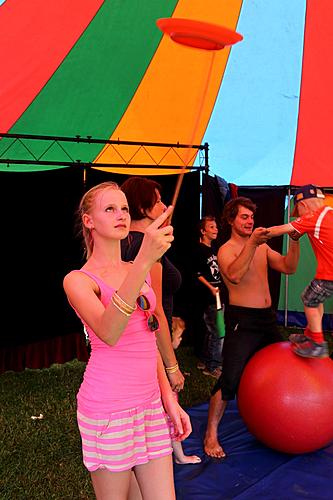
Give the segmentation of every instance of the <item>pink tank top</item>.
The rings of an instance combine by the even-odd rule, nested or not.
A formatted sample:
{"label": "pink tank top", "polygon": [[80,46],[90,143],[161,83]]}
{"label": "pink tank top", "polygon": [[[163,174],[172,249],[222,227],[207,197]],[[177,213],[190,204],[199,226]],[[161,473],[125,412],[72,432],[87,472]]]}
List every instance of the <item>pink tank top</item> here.
{"label": "pink tank top", "polygon": [[[131,316],[127,326],[120,337],[116,345],[110,346],[105,343],[85,324],[91,345],[91,355],[86,367],[83,380],[77,396],[79,410],[93,418],[114,412],[129,409],[143,404],[160,396],[157,374],[157,350],[155,333],[150,331],[147,325],[147,313],[137,308]],[[111,297],[115,290],[95,275],[85,270],[78,270],[93,279],[100,288],[100,299],[105,307],[109,304]],[[156,298],[148,279],[149,291],[145,295],[148,299],[153,311],[156,305]]]}

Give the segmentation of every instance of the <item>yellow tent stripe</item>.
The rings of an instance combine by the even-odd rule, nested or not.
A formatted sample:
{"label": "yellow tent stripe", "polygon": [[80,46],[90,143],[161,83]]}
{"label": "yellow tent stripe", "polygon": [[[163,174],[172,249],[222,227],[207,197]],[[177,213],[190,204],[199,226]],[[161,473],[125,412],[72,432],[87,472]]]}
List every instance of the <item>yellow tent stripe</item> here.
{"label": "yellow tent stripe", "polygon": [[[191,144],[201,144],[221,83],[228,59],[230,48],[217,51],[207,51],[186,47],[173,42],[168,36],[164,36],[130,104],[110,139]],[[195,19],[222,25],[236,30],[242,0],[180,0],[172,17]],[[163,149],[154,148],[148,151],[144,149],[134,152],[129,146],[122,149],[122,155],[131,165],[140,164],[153,165],[155,160],[159,166],[158,174],[163,174],[163,165],[176,166],[192,165],[194,160],[193,151],[185,149],[167,152]],[[119,156],[114,148],[105,147],[95,161],[106,163],[119,163]],[[132,168],[126,169],[121,173],[133,173]],[[145,175],[142,169],[138,169],[141,175]],[[121,172],[117,167],[116,172]]]}

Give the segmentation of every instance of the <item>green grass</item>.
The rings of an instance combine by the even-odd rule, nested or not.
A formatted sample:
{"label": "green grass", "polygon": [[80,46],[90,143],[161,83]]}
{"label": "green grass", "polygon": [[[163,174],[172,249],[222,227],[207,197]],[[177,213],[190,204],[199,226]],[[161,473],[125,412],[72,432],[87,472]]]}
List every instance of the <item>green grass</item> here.
{"label": "green grass", "polygon": [[[26,370],[20,373],[7,372],[0,377],[0,424],[1,442],[6,444],[0,448],[1,492],[1,500],[38,499],[87,499],[94,498],[89,479],[82,466],[79,434],[77,428],[75,410],[75,396],[81,380],[85,363],[74,361],[63,365],[53,365],[50,369],[36,370]],[[32,420],[31,416],[41,414],[45,417],[41,420]]]}
{"label": "green grass", "polygon": [[[85,367],[85,363],[76,360],[62,365],[54,365],[48,369],[36,370],[27,369],[21,373],[7,372],[0,376],[0,442],[4,444],[0,448],[0,500],[19,500],[27,499],[86,500],[94,498],[89,476],[82,464],[80,438],[76,422],[76,396]],[[183,371],[186,375],[186,386],[180,397],[180,403],[185,407],[199,403],[208,399],[215,379],[203,375],[196,367],[196,361],[190,347],[178,348],[177,355]],[[30,416],[38,416],[41,412],[44,418],[40,420],[32,420]]]}
{"label": "green grass", "polygon": [[[8,372],[0,376],[0,461],[0,500],[52,500],[89,500],[94,498],[89,476],[82,464],[80,438],[76,422],[76,394],[82,379],[85,364],[75,360],[63,365],[54,365],[48,369],[38,370],[28,370],[18,373]],[[186,377],[185,387],[180,396],[180,404],[185,408],[208,400],[215,380],[202,374],[196,367],[197,361],[190,346],[181,346],[177,351],[177,358]],[[45,417],[40,420],[32,420],[31,416],[41,414]],[[332,338],[329,334],[326,339],[330,341],[330,352],[333,348]]]}

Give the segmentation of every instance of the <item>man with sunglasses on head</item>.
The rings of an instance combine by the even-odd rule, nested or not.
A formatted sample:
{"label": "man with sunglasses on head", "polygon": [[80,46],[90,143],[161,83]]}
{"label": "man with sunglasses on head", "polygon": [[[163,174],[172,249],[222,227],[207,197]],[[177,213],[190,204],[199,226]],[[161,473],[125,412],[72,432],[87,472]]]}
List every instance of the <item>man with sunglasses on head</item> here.
{"label": "man with sunglasses on head", "polygon": [[[229,201],[225,206],[222,218],[223,222],[228,224],[231,229],[231,238],[218,250],[218,262],[221,274],[229,292],[229,303],[226,308],[225,315],[226,333],[223,349],[223,372],[212,391],[209,407],[207,427],[204,444],[205,453],[214,458],[225,458],[225,453],[218,440],[218,427],[227,406],[229,400],[233,400],[236,396],[241,376],[247,362],[260,349],[272,343],[284,340],[277,330],[275,315],[271,307],[271,298],[268,280],[268,267],[287,274],[295,273],[299,258],[299,244],[295,241],[291,241],[287,255],[283,256],[269,247],[266,243],[268,239],[268,230],[261,227],[254,229],[254,215],[257,207],[249,198],[239,197]],[[255,394],[252,402],[255,404]]]}

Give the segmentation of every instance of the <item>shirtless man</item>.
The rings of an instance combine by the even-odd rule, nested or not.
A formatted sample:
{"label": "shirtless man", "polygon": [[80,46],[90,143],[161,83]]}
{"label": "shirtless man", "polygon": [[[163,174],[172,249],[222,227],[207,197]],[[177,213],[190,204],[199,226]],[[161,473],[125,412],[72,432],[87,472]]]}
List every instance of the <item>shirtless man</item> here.
{"label": "shirtless man", "polygon": [[[225,206],[223,213],[223,218],[231,227],[231,238],[218,250],[218,262],[221,273],[229,292],[229,305],[225,313],[226,329],[223,351],[223,372],[212,391],[209,407],[207,428],[204,443],[205,452],[210,456],[216,458],[225,458],[225,453],[218,441],[218,427],[226,408],[228,401],[235,398],[242,373],[246,364],[252,355],[260,349],[272,343],[284,340],[277,330],[276,319],[271,307],[271,298],[268,281],[268,266],[280,272],[290,274],[295,273],[299,257],[299,243],[292,240],[286,257],[273,250],[266,244],[268,237],[267,229],[259,227],[253,230],[256,206],[249,198],[239,197],[228,202]],[[252,402],[255,404],[255,394]]]}

